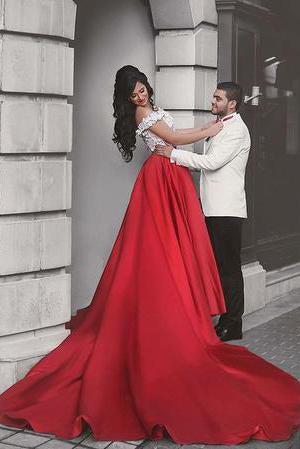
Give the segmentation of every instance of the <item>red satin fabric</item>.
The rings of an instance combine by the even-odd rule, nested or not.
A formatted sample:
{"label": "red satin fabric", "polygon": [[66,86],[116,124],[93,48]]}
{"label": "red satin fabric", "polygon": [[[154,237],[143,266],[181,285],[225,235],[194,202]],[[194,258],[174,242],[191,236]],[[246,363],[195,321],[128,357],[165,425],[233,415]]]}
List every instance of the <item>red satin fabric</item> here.
{"label": "red satin fabric", "polygon": [[205,225],[191,177],[187,169],[170,164],[168,159],[153,155],[147,160],[136,181],[127,211],[109,260],[95,292],[91,305],[83,311],[70,336],[54,350],[33,367],[25,377],[0,396],[0,422],[9,426],[31,428],[39,432],[53,433],[61,438],[73,438],[81,433],[85,424],[89,423],[96,440],[132,440],[146,438],[162,438],[166,432],[178,443],[207,443],[236,444],[252,438],[271,440],[287,439],[300,423],[300,388],[297,380],[242,347],[221,343],[215,335],[210,315],[224,312],[224,301],[217,271]]}

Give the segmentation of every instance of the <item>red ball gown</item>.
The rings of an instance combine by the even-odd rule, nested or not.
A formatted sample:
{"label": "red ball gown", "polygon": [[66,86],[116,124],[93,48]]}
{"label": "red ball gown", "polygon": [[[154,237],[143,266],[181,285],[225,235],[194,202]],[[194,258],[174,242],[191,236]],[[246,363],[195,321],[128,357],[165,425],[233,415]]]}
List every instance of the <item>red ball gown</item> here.
{"label": "red ball gown", "polygon": [[[137,178],[125,216],[110,256],[89,307],[84,310],[70,335],[55,349],[35,365],[27,375],[0,396],[0,422],[9,426],[30,428],[39,432],[52,433],[59,437],[70,438],[77,437],[88,423],[96,440],[132,440],[148,438],[162,438],[166,433],[177,443],[238,444],[251,438],[274,441],[288,439],[300,424],[300,385],[296,379],[242,347],[223,343],[217,338],[212,324],[211,315],[225,312],[224,300],[216,266],[205,224],[193,183],[188,169],[171,164],[168,159],[153,154],[145,163]],[[170,115],[158,108],[139,127],[138,131],[145,139],[150,148],[159,140],[149,131],[150,125],[161,119],[172,127]]]}

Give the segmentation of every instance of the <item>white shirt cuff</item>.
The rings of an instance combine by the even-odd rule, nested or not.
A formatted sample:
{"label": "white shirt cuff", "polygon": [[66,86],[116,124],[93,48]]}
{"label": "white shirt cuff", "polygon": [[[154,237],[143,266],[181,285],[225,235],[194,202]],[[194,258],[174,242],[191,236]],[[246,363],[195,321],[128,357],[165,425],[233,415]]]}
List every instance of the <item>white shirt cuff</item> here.
{"label": "white shirt cuff", "polygon": [[170,160],[171,163],[176,163],[176,159],[177,155],[180,150],[173,149],[171,153]]}

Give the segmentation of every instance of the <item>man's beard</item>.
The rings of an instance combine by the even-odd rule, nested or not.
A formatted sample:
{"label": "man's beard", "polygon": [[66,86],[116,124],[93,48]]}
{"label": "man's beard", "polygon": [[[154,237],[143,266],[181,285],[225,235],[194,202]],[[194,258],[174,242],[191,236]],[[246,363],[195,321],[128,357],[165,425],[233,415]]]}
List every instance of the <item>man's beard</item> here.
{"label": "man's beard", "polygon": [[226,116],[229,113],[227,109],[213,111],[213,109],[211,109],[211,113],[214,115],[216,115],[222,117]]}
{"label": "man's beard", "polygon": [[218,117],[222,118],[229,114],[228,110],[224,110],[215,112],[211,110],[212,115],[218,116]]}

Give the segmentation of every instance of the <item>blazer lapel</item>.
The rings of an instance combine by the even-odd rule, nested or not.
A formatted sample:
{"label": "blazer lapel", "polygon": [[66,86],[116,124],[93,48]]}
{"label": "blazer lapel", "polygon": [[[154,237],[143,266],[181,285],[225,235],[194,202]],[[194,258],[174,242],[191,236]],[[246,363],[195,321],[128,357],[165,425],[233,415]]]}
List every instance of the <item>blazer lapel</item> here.
{"label": "blazer lapel", "polygon": [[206,140],[205,141],[204,154],[207,154],[208,153],[213,141],[214,140],[216,136],[210,138]]}
{"label": "blazer lapel", "polygon": [[[224,130],[227,125],[225,125],[223,129],[217,135],[212,137],[205,140],[204,147],[204,154],[207,154],[209,151],[211,147],[212,143],[220,137],[222,137],[223,133]],[[237,120],[241,120],[241,118],[239,114],[237,113],[231,120],[235,121]]]}

